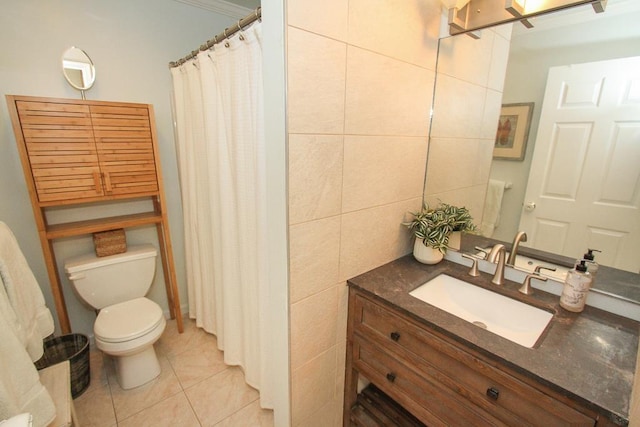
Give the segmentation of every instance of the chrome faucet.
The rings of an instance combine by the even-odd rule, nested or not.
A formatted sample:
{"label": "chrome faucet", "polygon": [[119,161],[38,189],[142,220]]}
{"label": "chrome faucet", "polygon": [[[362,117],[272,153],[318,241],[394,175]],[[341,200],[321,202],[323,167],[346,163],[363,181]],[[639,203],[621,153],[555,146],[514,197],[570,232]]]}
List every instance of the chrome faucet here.
{"label": "chrome faucet", "polygon": [[504,282],[504,278],[505,260],[506,256],[505,254],[506,250],[504,244],[495,244],[490,253],[490,256],[495,253],[494,259],[487,258],[492,262],[496,262],[495,258],[497,258],[497,263],[495,272],[493,278],[491,282],[496,285],[502,285]]}
{"label": "chrome faucet", "polygon": [[515,265],[516,257],[520,242],[527,242],[527,234],[523,231],[519,231],[514,238],[507,262],[507,265],[513,266]]}

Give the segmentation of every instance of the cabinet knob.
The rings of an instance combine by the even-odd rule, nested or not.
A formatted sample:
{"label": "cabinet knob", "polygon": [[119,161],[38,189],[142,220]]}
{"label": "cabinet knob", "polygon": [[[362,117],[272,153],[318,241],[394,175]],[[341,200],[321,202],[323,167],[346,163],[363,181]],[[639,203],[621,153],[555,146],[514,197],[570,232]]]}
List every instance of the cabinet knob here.
{"label": "cabinet knob", "polygon": [[387,372],[386,377],[388,381],[393,383],[395,381],[396,377],[397,376],[393,373],[388,373]]}
{"label": "cabinet knob", "polygon": [[494,400],[497,400],[499,396],[499,390],[494,387],[491,387],[487,389],[486,394],[488,397]]}
{"label": "cabinet knob", "polygon": [[397,332],[392,332],[391,331],[390,336],[393,341],[397,341],[399,340],[401,335]]}

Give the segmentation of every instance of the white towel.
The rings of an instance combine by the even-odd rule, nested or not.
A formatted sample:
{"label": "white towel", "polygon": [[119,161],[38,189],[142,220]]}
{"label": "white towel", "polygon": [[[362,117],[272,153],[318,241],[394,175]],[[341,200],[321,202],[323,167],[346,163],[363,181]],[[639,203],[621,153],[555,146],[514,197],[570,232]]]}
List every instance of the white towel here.
{"label": "white towel", "polygon": [[483,236],[487,237],[491,237],[495,229],[499,224],[501,207],[506,182],[498,180],[490,179],[488,184],[487,193],[485,201],[484,212],[480,231]]}
{"label": "white towel", "polygon": [[19,414],[9,419],[0,422],[0,427],[32,427],[32,418],[31,414],[27,413],[22,413],[24,414]]}
{"label": "white towel", "polygon": [[40,381],[38,373],[30,357],[21,341],[14,332],[17,322],[17,317],[12,308],[1,279],[0,280],[0,359],[3,363],[0,363],[0,419],[6,419],[21,413],[27,412],[32,414],[34,427],[48,426],[55,418],[56,410],[52,398]]}
{"label": "white towel", "polygon": [[[13,233],[5,223],[0,221],[0,275],[10,304],[18,321],[15,331],[16,336],[21,342],[34,362],[43,356],[43,339],[54,332],[54,326],[53,319],[49,310],[46,306],[42,292],[23,254]],[[8,320],[14,322],[9,315]]]}

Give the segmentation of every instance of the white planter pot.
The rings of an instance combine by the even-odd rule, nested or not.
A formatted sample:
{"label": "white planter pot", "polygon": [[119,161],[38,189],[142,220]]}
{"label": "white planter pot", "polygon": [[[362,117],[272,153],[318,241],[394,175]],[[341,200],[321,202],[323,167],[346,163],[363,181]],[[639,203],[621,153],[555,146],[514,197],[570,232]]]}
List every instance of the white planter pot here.
{"label": "white planter pot", "polygon": [[436,264],[443,260],[444,255],[438,250],[431,247],[427,246],[423,243],[421,239],[417,238],[415,240],[413,254],[415,259],[422,263],[427,264]]}

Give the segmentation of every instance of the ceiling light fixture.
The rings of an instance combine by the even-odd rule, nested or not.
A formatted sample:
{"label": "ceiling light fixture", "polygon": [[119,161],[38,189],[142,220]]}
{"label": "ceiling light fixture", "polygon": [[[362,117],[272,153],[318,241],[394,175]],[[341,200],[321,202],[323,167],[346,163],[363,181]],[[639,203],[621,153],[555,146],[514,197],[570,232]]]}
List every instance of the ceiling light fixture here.
{"label": "ceiling light fixture", "polygon": [[477,36],[476,30],[509,22],[520,21],[528,28],[533,27],[528,18],[555,11],[583,5],[591,4],[596,13],[604,12],[608,0],[441,0],[443,4],[449,10],[448,19],[450,34],[469,33],[473,38]]}

